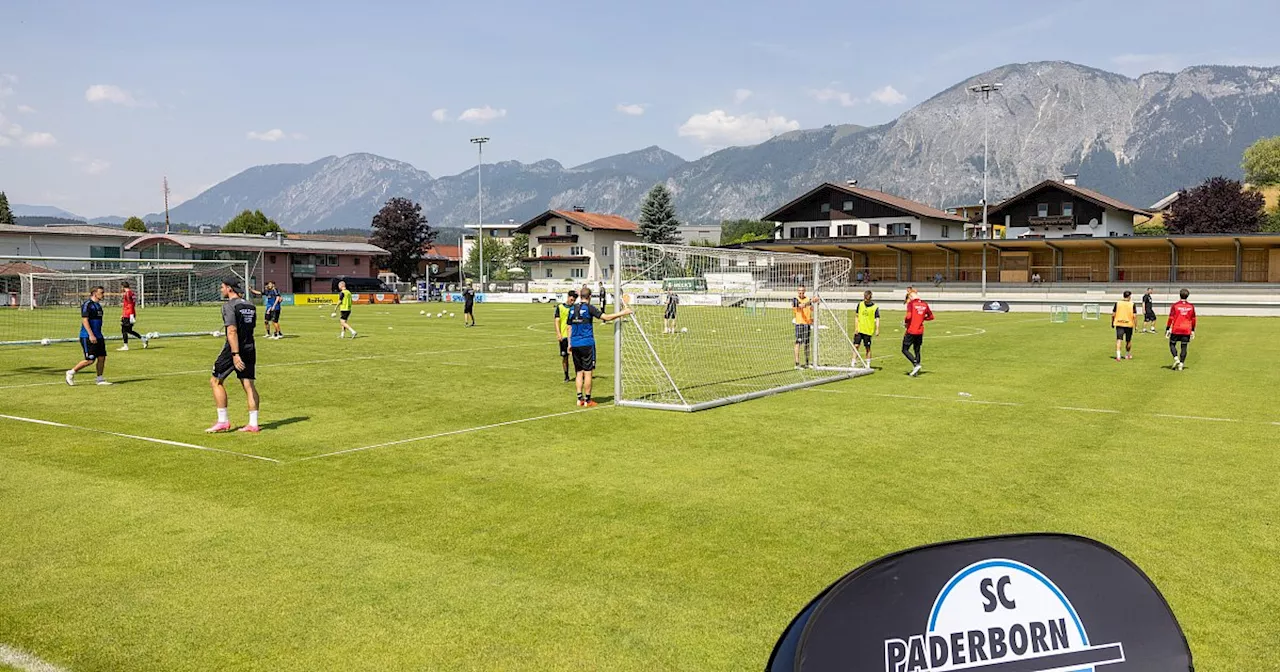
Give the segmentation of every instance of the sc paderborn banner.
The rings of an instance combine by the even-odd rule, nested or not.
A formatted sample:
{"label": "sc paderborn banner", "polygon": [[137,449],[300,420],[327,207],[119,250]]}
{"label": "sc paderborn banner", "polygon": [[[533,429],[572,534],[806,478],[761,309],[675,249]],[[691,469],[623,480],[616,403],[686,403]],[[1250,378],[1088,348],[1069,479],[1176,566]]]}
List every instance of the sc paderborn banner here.
{"label": "sc paderborn banner", "polygon": [[983,312],[999,312],[1006,313],[1010,311],[1010,304],[1004,301],[992,300],[984,303],[983,308]]}
{"label": "sc paderborn banner", "polygon": [[898,552],[861,566],[826,589],[797,615],[777,643],[765,672],[1191,672],[1193,668],[1189,646],[1168,604],[1149,578],[1133,563],[1111,547],[1084,537],[1053,534],[1024,534],[950,542]]}

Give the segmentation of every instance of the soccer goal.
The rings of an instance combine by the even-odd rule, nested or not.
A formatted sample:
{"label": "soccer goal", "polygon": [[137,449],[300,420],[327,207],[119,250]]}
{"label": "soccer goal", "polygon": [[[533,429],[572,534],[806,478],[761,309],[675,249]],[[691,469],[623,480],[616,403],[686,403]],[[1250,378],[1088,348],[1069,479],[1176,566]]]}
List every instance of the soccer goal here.
{"label": "soccer goal", "polygon": [[1064,323],[1068,322],[1069,315],[1068,306],[1058,304],[1050,306],[1050,319],[1051,323]]}
{"label": "soccer goal", "polygon": [[1082,319],[1087,320],[1098,320],[1100,313],[1100,305],[1096,303],[1086,303],[1082,305]]}
{"label": "soccer goal", "polygon": [[120,309],[124,283],[128,282],[137,297],[137,331],[154,336],[183,336],[208,335],[220,331],[222,326],[219,312],[211,308],[221,302],[219,287],[223,279],[236,278],[248,286],[248,262],[235,260],[218,261],[134,259],[91,259],[24,256],[0,257],[0,345],[25,345],[73,342],[78,339],[80,324],[79,306],[88,298],[93,287],[104,287],[104,334],[110,341],[119,338]]}
{"label": "soccer goal", "polygon": [[[635,314],[615,325],[615,402],[621,405],[668,410],[694,411],[867,374],[873,371],[852,345],[847,313],[856,300],[835,297],[837,290],[846,290],[852,262],[843,258],[689,246],[616,243],[614,291]],[[808,297],[817,297],[810,328],[796,328],[792,300],[802,284]],[[800,367],[796,367],[796,341],[800,341]]]}

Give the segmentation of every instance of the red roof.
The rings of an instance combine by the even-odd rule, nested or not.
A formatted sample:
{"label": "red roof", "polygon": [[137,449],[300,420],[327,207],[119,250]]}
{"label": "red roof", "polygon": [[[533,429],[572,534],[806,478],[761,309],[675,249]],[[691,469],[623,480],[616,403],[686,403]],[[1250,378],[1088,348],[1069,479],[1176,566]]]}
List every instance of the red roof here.
{"label": "red roof", "polygon": [[638,224],[618,215],[575,211],[549,210],[523,224],[514,231],[518,233],[528,233],[535,227],[553,218],[560,218],[589,230],[601,230],[634,231],[638,230]]}
{"label": "red roof", "polygon": [[461,256],[460,246],[456,245],[430,245],[425,250],[426,257],[432,259],[442,259],[454,261],[459,260]]}
{"label": "red roof", "polygon": [[1023,199],[1028,197],[1045,188],[1053,187],[1076,195],[1105,208],[1110,208],[1138,215],[1151,216],[1151,212],[1145,209],[1133,206],[1093,190],[1052,179],[1049,179],[1031,187],[991,207],[988,212],[988,217]]}
{"label": "red roof", "polygon": [[12,276],[35,273],[50,273],[55,272],[50,269],[26,262],[6,262],[0,264],[0,276]]}

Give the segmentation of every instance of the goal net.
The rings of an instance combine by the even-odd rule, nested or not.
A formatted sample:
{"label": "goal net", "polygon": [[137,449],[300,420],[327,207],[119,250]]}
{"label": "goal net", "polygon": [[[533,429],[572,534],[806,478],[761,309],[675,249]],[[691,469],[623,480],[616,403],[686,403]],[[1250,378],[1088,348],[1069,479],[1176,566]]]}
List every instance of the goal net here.
{"label": "goal net", "polygon": [[[849,259],[690,246],[617,243],[618,270],[614,278],[614,291],[635,314],[615,326],[615,402],[621,405],[670,410],[695,411],[767,395],[871,373],[871,369],[852,346],[849,315],[854,300],[824,298],[824,292],[847,289],[851,263]],[[792,303],[802,285],[808,297],[817,299],[808,315],[799,319]],[[812,325],[795,325],[811,318]]]}
{"label": "goal net", "polygon": [[148,259],[82,259],[28,256],[24,257],[0,257],[0,345],[29,345],[77,341],[81,324],[79,309],[96,285],[104,288],[104,336],[111,340],[120,338],[121,299],[126,281],[137,296],[135,331],[152,336],[179,336],[208,335],[221,329],[220,312],[211,308],[222,302],[219,287],[223,279],[236,278],[246,285],[250,282],[247,261],[152,260]]}

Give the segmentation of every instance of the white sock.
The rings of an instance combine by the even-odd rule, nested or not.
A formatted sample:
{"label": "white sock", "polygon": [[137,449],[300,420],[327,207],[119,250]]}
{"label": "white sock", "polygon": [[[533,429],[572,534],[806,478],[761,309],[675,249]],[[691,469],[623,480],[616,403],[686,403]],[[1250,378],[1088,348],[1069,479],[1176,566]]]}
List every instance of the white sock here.
{"label": "white sock", "polygon": [[219,423],[225,423],[229,422],[228,413],[227,408],[217,408],[217,417]]}
{"label": "white sock", "polygon": [[96,382],[101,382],[104,380],[104,376],[100,375],[96,376]]}
{"label": "white sock", "polygon": [[254,427],[258,426],[258,416],[259,412],[256,410],[250,410],[249,413],[249,425]]}

